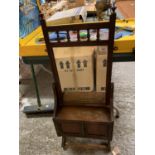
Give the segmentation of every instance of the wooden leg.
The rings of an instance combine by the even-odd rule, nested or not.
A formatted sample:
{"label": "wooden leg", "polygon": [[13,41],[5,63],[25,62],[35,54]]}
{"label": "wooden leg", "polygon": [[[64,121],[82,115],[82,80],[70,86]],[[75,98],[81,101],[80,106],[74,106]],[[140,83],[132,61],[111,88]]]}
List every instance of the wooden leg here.
{"label": "wooden leg", "polygon": [[62,136],[62,145],[61,145],[65,151],[66,149],[66,136]]}
{"label": "wooden leg", "polygon": [[104,148],[106,149],[103,149],[107,152],[110,152],[111,150],[111,142],[109,141],[105,141],[107,142],[103,142],[99,145],[106,146]]}
{"label": "wooden leg", "polygon": [[110,152],[111,150],[111,145],[110,141],[108,141],[107,146],[107,151]]}

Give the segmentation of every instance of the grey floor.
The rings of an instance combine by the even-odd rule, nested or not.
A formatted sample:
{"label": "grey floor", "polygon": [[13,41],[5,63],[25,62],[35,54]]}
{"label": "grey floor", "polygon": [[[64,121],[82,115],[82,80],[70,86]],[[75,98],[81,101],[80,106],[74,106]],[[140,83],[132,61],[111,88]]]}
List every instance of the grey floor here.
{"label": "grey floor", "polygon": [[[20,137],[19,141],[20,145],[20,155],[111,155],[111,153],[107,153],[102,150],[94,149],[93,150],[87,149],[87,150],[82,148],[76,149],[70,148],[65,151],[61,148],[61,138],[57,137],[54,126],[52,121],[52,117],[31,118],[27,118],[22,112],[23,106],[37,103],[36,102],[36,99],[32,80],[29,80],[22,85],[20,89],[25,95],[22,101],[22,105],[20,105],[20,114],[19,112],[20,120],[19,124],[20,126]],[[122,155],[134,155],[135,147],[135,99],[134,101],[135,89],[134,77],[135,63],[133,62],[127,62],[123,63],[113,63],[113,76],[112,78],[115,84],[114,99],[114,104],[119,108],[120,114],[120,119],[115,120],[113,141],[112,142],[112,148],[116,146],[120,149]],[[38,79],[42,102],[43,104],[48,103],[53,103],[52,96],[52,90],[50,83],[52,76],[41,69],[37,77]]]}

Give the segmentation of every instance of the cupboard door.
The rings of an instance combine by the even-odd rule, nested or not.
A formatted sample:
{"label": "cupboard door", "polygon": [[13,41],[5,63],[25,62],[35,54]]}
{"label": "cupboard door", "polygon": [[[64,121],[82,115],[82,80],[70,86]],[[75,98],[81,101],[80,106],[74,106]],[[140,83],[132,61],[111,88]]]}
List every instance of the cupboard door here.
{"label": "cupboard door", "polygon": [[83,128],[82,123],[78,122],[70,122],[64,121],[66,122],[61,122],[61,125],[60,123],[62,133],[68,135],[73,135],[82,136],[83,134]]}
{"label": "cupboard door", "polygon": [[108,138],[109,136],[109,129],[108,124],[98,123],[85,123],[85,132],[87,136],[98,137],[104,138]]}

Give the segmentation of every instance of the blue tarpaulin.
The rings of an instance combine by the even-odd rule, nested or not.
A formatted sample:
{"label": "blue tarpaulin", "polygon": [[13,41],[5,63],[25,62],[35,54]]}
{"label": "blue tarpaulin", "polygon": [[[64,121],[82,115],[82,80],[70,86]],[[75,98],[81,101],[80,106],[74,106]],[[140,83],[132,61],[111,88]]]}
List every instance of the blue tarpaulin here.
{"label": "blue tarpaulin", "polygon": [[23,38],[33,31],[40,25],[39,16],[39,11],[37,5],[36,0],[30,0],[29,2],[26,0],[19,0],[19,37],[22,38]]}

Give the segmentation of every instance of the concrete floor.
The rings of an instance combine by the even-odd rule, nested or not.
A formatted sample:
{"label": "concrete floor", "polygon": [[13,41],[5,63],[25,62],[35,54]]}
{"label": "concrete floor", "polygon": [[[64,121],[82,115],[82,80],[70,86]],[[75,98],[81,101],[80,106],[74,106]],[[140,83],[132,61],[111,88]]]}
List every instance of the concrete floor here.
{"label": "concrete floor", "polygon": [[[135,95],[134,89],[135,85],[134,80],[134,76],[135,62],[126,62],[124,63],[113,63],[113,76],[112,78],[115,84],[114,99],[114,104],[119,108],[120,114],[120,119],[115,120],[113,141],[112,142],[112,148],[116,146],[120,149],[122,155],[134,155],[135,145],[135,108],[134,93]],[[111,153],[107,153],[102,150],[94,149],[93,150],[80,148],[78,149],[73,149],[69,148],[68,150],[64,151],[61,147],[61,138],[57,137],[54,126],[52,121],[52,117],[28,118],[23,114],[22,110],[23,106],[20,106],[20,137],[19,141],[20,145],[20,155],[111,155]],[[46,103],[53,103],[52,96],[52,91],[50,83],[51,75],[42,70],[41,70],[37,76],[39,83],[39,87],[43,104]],[[21,89],[25,94],[24,98],[22,101],[22,105],[35,104],[36,102],[35,93],[33,87],[33,83],[31,79],[27,84],[22,85]]]}

